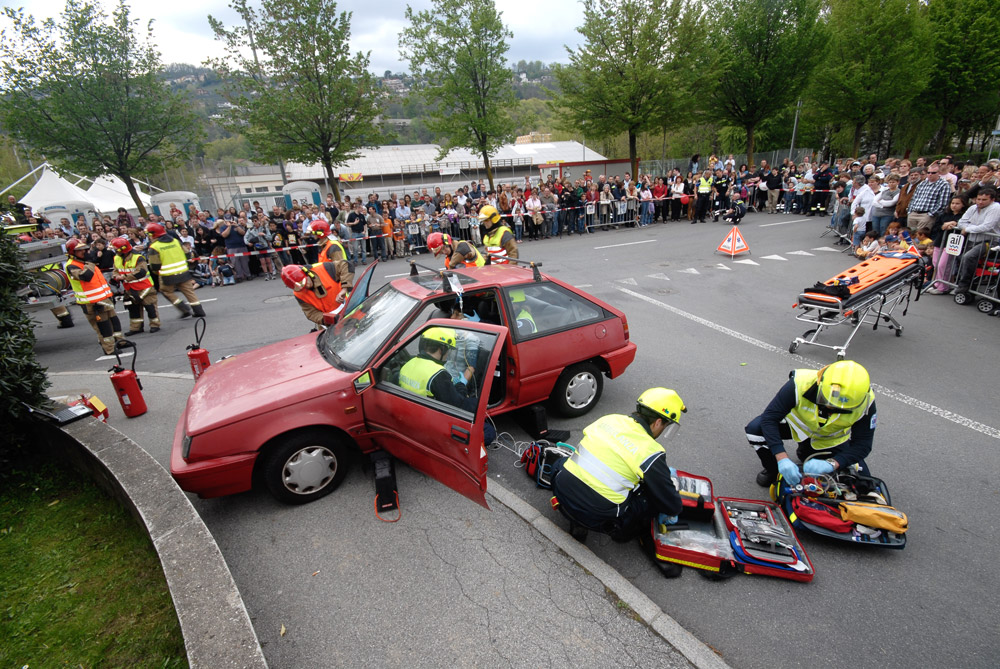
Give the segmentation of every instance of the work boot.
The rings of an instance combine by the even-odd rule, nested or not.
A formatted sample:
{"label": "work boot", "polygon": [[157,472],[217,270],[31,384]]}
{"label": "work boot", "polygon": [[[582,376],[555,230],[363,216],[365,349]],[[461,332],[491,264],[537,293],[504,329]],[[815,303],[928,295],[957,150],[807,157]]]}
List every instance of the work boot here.
{"label": "work boot", "polygon": [[126,337],[135,335],[144,332],[144,324],[141,323],[136,326],[132,326],[130,330],[126,331],[124,334]]}
{"label": "work boot", "polygon": [[191,307],[193,311],[193,315],[197,317],[206,317],[206,314],[201,304],[192,305]]}
{"label": "work boot", "polygon": [[191,317],[193,313],[192,307],[187,303],[182,301],[174,304],[174,306],[182,312],[180,318],[183,319]]}
{"label": "work boot", "polygon": [[155,333],[161,330],[159,326],[151,325],[150,329],[150,333]]}
{"label": "work boot", "polygon": [[776,477],[765,468],[760,471],[756,476],[756,481],[757,485],[767,488],[774,482]]}
{"label": "work boot", "polygon": [[74,327],[74,323],[71,314],[67,313],[66,315],[58,318],[58,323],[57,329],[65,329]]}

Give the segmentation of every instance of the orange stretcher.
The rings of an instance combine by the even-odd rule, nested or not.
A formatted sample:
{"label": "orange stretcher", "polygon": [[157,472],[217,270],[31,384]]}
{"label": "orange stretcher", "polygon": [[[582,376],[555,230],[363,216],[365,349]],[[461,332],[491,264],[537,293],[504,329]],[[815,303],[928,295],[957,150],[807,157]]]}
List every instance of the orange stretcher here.
{"label": "orange stretcher", "polygon": [[[875,331],[882,321],[898,336],[902,336],[903,326],[891,315],[898,305],[905,302],[902,315],[906,315],[912,293],[916,288],[919,301],[919,289],[924,280],[925,262],[919,255],[902,252],[890,252],[873,256],[829,279],[803,291],[793,307],[800,309],[795,319],[816,326],[791,342],[788,352],[793,353],[803,344],[835,350],[838,360],[846,358],[846,350],[863,324],[872,324]],[[847,323],[853,327],[844,345],[823,344],[816,340],[824,329]]]}

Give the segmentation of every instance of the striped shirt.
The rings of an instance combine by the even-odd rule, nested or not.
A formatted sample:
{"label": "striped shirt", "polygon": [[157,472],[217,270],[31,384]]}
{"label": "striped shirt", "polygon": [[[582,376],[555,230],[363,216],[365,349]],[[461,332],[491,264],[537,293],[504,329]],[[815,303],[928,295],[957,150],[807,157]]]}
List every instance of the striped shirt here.
{"label": "striped shirt", "polygon": [[926,213],[934,217],[943,211],[948,204],[952,193],[950,184],[941,178],[933,182],[929,180],[921,181],[917,186],[906,213]]}

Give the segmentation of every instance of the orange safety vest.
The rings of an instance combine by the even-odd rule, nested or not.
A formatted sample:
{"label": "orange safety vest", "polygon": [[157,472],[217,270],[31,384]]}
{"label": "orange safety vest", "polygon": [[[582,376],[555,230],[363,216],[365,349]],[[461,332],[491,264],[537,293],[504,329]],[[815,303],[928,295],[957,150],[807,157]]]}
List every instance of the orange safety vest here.
{"label": "orange safety vest", "polygon": [[296,298],[312,306],[323,313],[333,313],[344,305],[337,300],[342,288],[340,283],[332,276],[323,263],[318,263],[308,268],[314,280],[318,278],[325,292],[322,297],[316,294],[315,287],[295,292],[294,294]]}
{"label": "orange safety vest", "polygon": [[[465,260],[457,263],[456,267],[481,267],[485,265],[485,260],[476,247],[467,242],[459,242],[454,246],[457,251],[458,244],[465,243],[472,249],[476,256],[474,260]],[[451,269],[450,261],[452,256],[447,256],[445,259],[445,265],[446,269]]]}
{"label": "orange safety vest", "polygon": [[85,270],[85,264],[77,258],[71,258],[66,263],[64,268],[74,291],[77,304],[89,304],[98,302],[112,297],[112,290],[101,272],[95,269],[91,280],[83,281],[75,277],[69,267],[75,267],[79,270]]}
{"label": "orange safety vest", "polygon": [[331,250],[339,250],[342,260],[347,260],[348,257],[344,248],[341,243],[327,238],[327,242],[323,247],[320,252],[318,257],[319,263],[335,261],[337,258],[330,256]]}

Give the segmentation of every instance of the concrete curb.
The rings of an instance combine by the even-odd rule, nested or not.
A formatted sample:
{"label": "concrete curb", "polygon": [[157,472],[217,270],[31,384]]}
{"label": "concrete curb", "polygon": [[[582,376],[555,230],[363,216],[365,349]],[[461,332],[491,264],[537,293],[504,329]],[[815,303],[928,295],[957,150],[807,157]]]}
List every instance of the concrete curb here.
{"label": "concrete curb", "polygon": [[159,463],[133,441],[109,425],[87,417],[60,429],[48,423],[38,425],[36,444],[91,475],[97,483],[130,510],[147,533],[158,554],[181,627],[189,666],[217,669],[240,668],[266,669],[267,664],[243,601],[221,552],[210,532],[186,496]]}
{"label": "concrete curb", "polygon": [[599,558],[583,544],[577,541],[517,495],[495,481],[490,481],[488,487],[489,494],[532,526],[592,574],[620,599],[628,605],[655,631],[689,660],[697,669],[732,669],[729,665],[710,648],[684,628],[622,575]]}

